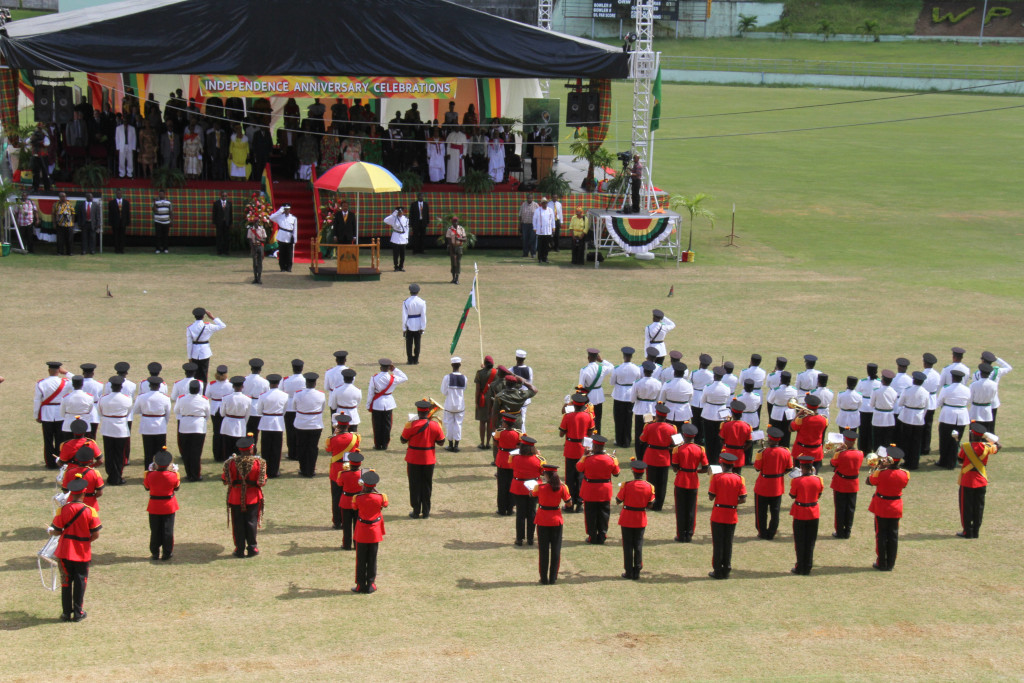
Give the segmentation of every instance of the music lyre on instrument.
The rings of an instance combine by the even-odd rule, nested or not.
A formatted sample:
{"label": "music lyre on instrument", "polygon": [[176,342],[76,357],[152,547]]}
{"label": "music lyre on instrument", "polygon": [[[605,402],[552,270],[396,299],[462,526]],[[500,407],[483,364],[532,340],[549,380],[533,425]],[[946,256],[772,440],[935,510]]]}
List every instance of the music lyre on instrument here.
{"label": "music lyre on instrument", "polygon": [[[39,571],[41,583],[44,588],[51,591],[56,591],[58,584],[58,563],[55,557],[55,554],[60,538],[59,536],[51,536],[41,550],[37,554],[37,564]],[[48,565],[49,577],[46,574],[46,570],[43,565],[45,561]]]}

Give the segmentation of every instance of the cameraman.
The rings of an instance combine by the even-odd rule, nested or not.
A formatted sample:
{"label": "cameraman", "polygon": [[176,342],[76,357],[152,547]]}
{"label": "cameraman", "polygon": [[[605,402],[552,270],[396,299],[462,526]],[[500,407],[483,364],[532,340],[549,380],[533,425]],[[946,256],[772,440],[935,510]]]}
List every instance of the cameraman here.
{"label": "cameraman", "polygon": [[634,154],[630,171],[631,194],[632,206],[632,213],[636,214],[640,212],[640,191],[643,174],[643,165],[640,159],[639,155]]}
{"label": "cameraman", "polygon": [[45,123],[38,121],[36,130],[32,134],[30,139],[32,158],[32,193],[38,192],[40,181],[44,183],[46,192],[50,192],[53,188],[47,168],[48,159],[47,159],[50,140],[45,130]]}

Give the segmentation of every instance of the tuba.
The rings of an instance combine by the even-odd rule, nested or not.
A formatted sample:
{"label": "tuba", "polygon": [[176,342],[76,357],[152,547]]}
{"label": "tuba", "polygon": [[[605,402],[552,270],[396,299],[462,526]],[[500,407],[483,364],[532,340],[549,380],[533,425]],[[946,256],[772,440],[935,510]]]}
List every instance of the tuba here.
{"label": "tuba", "polygon": [[442,405],[432,398],[428,397],[423,399],[424,400],[432,404],[432,406],[427,415],[427,419],[435,420],[440,423],[442,419],[437,415],[445,410]]}
{"label": "tuba", "polygon": [[890,467],[893,463],[893,459],[888,455],[884,446],[880,446],[875,453],[868,456],[865,461],[869,468],[869,476],[878,470]]}

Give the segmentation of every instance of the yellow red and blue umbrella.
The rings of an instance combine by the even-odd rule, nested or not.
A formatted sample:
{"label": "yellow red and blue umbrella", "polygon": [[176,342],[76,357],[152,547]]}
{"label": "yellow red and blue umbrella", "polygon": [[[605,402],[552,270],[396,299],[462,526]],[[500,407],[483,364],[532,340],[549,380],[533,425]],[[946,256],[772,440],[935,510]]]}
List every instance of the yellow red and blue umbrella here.
{"label": "yellow red and blue umbrella", "polygon": [[338,192],[357,192],[356,221],[356,235],[358,243],[359,225],[359,192],[380,193],[397,192],[402,190],[402,183],[393,174],[383,167],[376,164],[361,162],[346,162],[332,167],[316,180],[314,184],[315,188]]}

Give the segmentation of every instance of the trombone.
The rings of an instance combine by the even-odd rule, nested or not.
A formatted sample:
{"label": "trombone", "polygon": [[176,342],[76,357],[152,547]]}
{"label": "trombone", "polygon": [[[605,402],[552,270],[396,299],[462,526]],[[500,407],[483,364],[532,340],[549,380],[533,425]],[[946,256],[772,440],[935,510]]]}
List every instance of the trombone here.
{"label": "trombone", "polygon": [[817,411],[799,403],[796,398],[790,398],[785,407],[797,411],[799,417],[804,417],[817,414]]}

